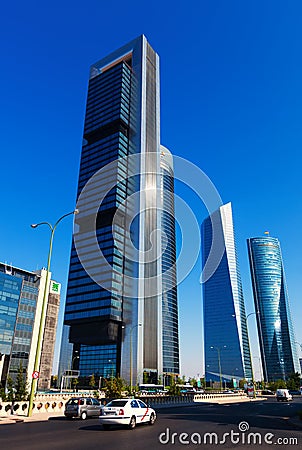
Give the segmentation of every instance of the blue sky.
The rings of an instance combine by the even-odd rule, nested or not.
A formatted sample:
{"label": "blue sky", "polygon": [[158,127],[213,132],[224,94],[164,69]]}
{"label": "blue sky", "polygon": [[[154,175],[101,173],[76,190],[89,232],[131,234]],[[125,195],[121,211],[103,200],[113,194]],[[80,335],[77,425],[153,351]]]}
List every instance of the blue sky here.
{"label": "blue sky", "polygon": [[[1,114],[0,123],[2,140],[1,165],[1,183],[0,260],[32,271],[46,264],[49,229],[30,230],[29,223],[46,220],[54,223],[59,216],[74,209],[89,69],[90,65],[143,32],[161,59],[161,141],[174,153],[193,162],[205,172],[216,186],[224,202],[232,201],[238,248],[247,312],[253,311],[253,303],[245,238],[261,235],[266,230],[280,239],[281,243],[297,340],[302,343],[301,259],[302,241],[299,230],[302,219],[300,174],[301,166],[302,119],[301,4],[298,0],[287,2],[273,0],[252,2],[203,0],[190,2],[154,1],[145,5],[142,1],[108,2],[88,0],[84,2],[54,1],[45,6],[36,1],[22,2],[18,0],[3,6],[0,32],[1,44]],[[202,372],[202,316],[199,260],[191,274],[179,287],[179,297],[182,373],[190,377]],[[62,222],[56,232],[52,264],[54,278],[66,285],[72,226],[70,218]],[[194,197],[187,198],[201,223],[205,213]],[[254,357],[258,355],[254,317],[249,318]],[[256,374],[258,362],[254,359]]]}

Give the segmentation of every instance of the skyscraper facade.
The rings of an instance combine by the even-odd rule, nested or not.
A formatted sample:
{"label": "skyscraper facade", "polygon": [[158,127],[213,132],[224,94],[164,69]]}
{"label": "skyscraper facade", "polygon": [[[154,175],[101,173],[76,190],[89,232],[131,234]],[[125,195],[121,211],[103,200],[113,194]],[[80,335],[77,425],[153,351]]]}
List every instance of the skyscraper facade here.
{"label": "skyscraper facade", "polygon": [[251,360],[246,319],[246,315],[241,280],[235,242],[231,203],[222,206],[205,220],[202,227],[203,247],[203,268],[205,265],[211,250],[214,226],[216,235],[224,245],[225,249],[221,261],[211,277],[203,284],[204,330],[205,376],[208,382],[220,381],[227,382],[244,378],[250,380],[252,377]]}
{"label": "skyscraper facade", "polygon": [[76,363],[82,377],[93,373],[97,376],[117,375],[139,381],[143,379],[156,380],[163,371],[163,334],[161,237],[157,230],[161,230],[161,201],[159,86],[159,58],[144,36],[140,36],[95,64],[91,67],[88,91],[77,199],[78,212],[71,254],[64,322],[69,328],[69,341],[79,356]]}
{"label": "skyscraper facade", "polygon": [[294,333],[291,316],[287,289],[279,240],[268,235],[262,237],[252,238],[247,240],[255,307],[258,312],[257,317],[257,322],[264,379],[266,381],[273,381],[279,379],[285,379],[291,372],[299,372],[299,363],[295,343]]}
{"label": "skyscraper facade", "polygon": [[162,281],[163,285],[162,304],[163,340],[163,376],[173,377],[180,372],[179,353],[178,316],[177,285],[176,262],[175,212],[174,209],[174,180],[173,159],[172,155],[165,147],[161,146],[161,177],[162,209],[161,230],[163,235],[162,242]]}
{"label": "skyscraper facade", "polygon": [[[9,265],[0,263],[0,378],[1,384],[5,386],[8,376],[15,380],[21,363],[28,384],[31,383],[34,364],[42,307],[46,278],[46,268],[36,272],[32,272]],[[43,335],[42,346],[39,364],[39,390],[44,390],[50,388],[58,316],[60,300],[60,284],[51,280],[48,288],[46,316],[43,326]]]}

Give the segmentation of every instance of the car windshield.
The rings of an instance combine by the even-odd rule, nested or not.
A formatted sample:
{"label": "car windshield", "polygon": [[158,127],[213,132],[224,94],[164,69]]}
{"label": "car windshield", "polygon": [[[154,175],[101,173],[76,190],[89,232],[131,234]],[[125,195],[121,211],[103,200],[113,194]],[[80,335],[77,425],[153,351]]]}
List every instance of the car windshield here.
{"label": "car windshield", "polygon": [[128,400],[114,400],[109,403],[108,403],[107,407],[124,407],[126,405],[127,401]]}

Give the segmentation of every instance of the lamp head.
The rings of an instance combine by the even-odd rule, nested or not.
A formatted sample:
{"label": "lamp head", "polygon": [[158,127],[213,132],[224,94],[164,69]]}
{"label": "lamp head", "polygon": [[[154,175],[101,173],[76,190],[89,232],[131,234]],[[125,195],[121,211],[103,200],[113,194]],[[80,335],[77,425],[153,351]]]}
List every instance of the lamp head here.
{"label": "lamp head", "polygon": [[73,213],[75,215],[79,213],[79,209],[75,209]]}
{"label": "lamp head", "polygon": [[32,229],[33,228],[37,228],[38,224],[31,224]]}

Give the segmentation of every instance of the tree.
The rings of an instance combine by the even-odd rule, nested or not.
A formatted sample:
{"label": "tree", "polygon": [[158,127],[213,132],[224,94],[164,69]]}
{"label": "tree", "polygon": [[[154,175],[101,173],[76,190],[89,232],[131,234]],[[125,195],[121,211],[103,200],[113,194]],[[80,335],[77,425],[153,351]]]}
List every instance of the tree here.
{"label": "tree", "polygon": [[121,378],[117,377],[118,378],[113,378],[109,380],[106,380],[105,388],[106,396],[110,398],[120,398],[122,395],[122,391],[124,391],[126,387],[125,381]]}
{"label": "tree", "polygon": [[5,390],[2,386],[0,389],[0,400],[5,401],[6,401],[6,397]]}
{"label": "tree", "polygon": [[28,386],[25,378],[24,377],[24,372],[23,367],[21,361],[20,363],[17,375],[16,380],[14,384],[15,394],[15,400],[18,401],[27,400],[28,396]]}
{"label": "tree", "polygon": [[72,381],[72,387],[77,393],[77,387],[79,383],[79,379],[77,378],[73,378]]}
{"label": "tree", "polygon": [[2,388],[0,393],[0,397],[1,397],[3,401],[8,401],[12,403],[12,405],[17,401],[23,401],[28,399],[28,386],[26,380],[24,376],[24,371],[21,361],[20,363],[15,382],[13,380],[9,375],[7,378],[6,387],[6,391]]}
{"label": "tree", "polygon": [[51,378],[51,387],[57,388],[58,386],[58,375],[52,375]]}
{"label": "tree", "polygon": [[171,395],[175,396],[180,395],[180,388],[176,383],[174,379],[172,379],[171,382],[171,384],[168,389],[169,389],[169,395]]}
{"label": "tree", "polygon": [[92,389],[94,389],[96,385],[95,376],[93,373],[90,378],[89,385]]}
{"label": "tree", "polygon": [[190,378],[192,377],[189,378],[189,383],[195,388],[197,388],[197,381],[194,377]]}
{"label": "tree", "polygon": [[145,370],[143,373],[143,383],[146,384],[149,382],[149,376],[147,372]]}
{"label": "tree", "polygon": [[179,379],[179,384],[185,384],[186,382],[186,378],[184,374],[182,377],[182,378]]}
{"label": "tree", "polygon": [[205,378],[203,377],[201,377],[200,380],[200,384],[201,386],[199,387],[205,388],[206,384]]}
{"label": "tree", "polygon": [[240,379],[239,382],[239,387],[240,389],[244,389],[245,385],[249,384],[248,383],[246,379],[244,378],[245,379]]}
{"label": "tree", "polygon": [[276,391],[278,389],[284,389],[288,386],[286,386],[286,382],[282,379],[280,379],[273,382],[268,383],[268,388],[273,391]]}
{"label": "tree", "polygon": [[15,392],[13,380],[9,375],[7,378],[7,396],[6,394],[7,401],[12,402],[14,402],[15,398]]}
{"label": "tree", "polygon": [[298,372],[294,373],[294,372],[289,375],[289,376],[286,383],[287,388],[293,390],[299,390],[301,385],[301,380],[300,375]]}

